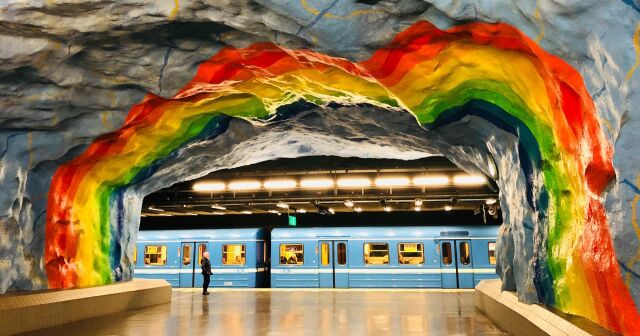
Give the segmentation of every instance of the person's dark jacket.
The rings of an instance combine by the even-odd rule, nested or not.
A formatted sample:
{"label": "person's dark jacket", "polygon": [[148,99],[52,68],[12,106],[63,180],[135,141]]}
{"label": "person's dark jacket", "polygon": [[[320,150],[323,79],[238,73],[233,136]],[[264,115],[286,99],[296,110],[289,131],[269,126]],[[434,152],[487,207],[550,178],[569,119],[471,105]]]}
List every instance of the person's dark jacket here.
{"label": "person's dark jacket", "polygon": [[202,262],[201,266],[202,270],[202,274],[212,275],[211,269],[211,265],[209,259],[205,258],[202,258]]}

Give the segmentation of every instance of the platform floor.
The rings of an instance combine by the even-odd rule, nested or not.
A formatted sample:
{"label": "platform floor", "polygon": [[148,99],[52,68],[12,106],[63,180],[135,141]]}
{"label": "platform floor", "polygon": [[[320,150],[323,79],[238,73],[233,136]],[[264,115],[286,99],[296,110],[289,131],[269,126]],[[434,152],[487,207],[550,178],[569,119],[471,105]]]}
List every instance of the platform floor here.
{"label": "platform floor", "polygon": [[39,331],[28,335],[208,335],[212,334],[229,335],[401,335],[506,335],[485,316],[475,308],[473,291],[413,290],[228,290],[211,290],[211,295],[203,297],[197,289],[174,289],[171,304],[160,305],[73,323]]}

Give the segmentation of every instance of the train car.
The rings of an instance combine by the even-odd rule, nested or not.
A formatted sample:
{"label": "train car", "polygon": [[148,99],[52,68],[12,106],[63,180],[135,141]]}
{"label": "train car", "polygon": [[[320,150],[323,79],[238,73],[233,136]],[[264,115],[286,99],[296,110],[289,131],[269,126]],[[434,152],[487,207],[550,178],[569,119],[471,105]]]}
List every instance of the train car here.
{"label": "train car", "polygon": [[434,227],[370,227],[348,228],[276,228],[271,231],[271,287],[365,288],[473,288],[480,280],[497,278],[495,267],[495,244],[498,226],[462,226],[452,227],[438,226]]}
{"label": "train car", "polygon": [[165,279],[174,287],[202,287],[203,279],[201,274],[200,261],[204,252],[209,250],[212,273],[210,287],[262,287],[264,284],[266,267],[265,262],[267,243],[264,229],[218,229],[214,230],[183,230],[139,231],[134,260],[135,265],[134,278],[144,278]]}

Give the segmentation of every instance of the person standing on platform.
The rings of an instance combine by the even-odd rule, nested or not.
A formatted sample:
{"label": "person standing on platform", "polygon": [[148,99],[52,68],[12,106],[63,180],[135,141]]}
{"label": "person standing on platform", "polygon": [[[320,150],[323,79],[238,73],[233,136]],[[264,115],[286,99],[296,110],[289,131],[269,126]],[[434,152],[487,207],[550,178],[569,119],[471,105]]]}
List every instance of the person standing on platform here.
{"label": "person standing on platform", "polygon": [[209,295],[208,288],[210,281],[210,277],[212,273],[211,270],[210,257],[209,252],[205,252],[204,251],[203,256],[201,263],[202,273],[204,278],[203,285],[203,295]]}

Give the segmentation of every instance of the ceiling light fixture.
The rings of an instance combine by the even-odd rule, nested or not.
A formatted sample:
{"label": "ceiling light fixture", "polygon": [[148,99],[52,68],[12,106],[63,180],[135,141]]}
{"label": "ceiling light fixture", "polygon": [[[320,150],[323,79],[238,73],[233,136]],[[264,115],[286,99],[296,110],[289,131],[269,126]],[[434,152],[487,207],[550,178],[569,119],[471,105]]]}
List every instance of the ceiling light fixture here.
{"label": "ceiling light fixture", "polygon": [[486,183],[487,181],[485,177],[481,175],[458,175],[454,176],[453,181],[455,185],[465,186],[478,185],[482,185]]}
{"label": "ceiling light fixture", "polygon": [[415,202],[415,206],[417,207],[421,207],[423,203],[423,200],[419,198],[416,198],[414,202]]}
{"label": "ceiling light fixture", "polygon": [[165,210],[153,207],[154,206],[149,206],[148,209],[154,211],[160,212],[164,212]]}
{"label": "ceiling light fixture", "polygon": [[331,214],[335,214],[335,210],[333,208],[329,208],[328,210]]}
{"label": "ceiling light fixture", "polygon": [[391,212],[392,210],[392,208],[391,207],[387,205],[388,206],[384,206],[383,208],[385,212]]}
{"label": "ceiling light fixture", "polygon": [[445,211],[451,211],[453,207],[450,205],[445,205],[444,208]]}
{"label": "ceiling light fixture", "polygon": [[354,202],[351,200],[345,200],[344,203],[344,205],[348,207],[352,207],[354,206]]}
{"label": "ceiling light fixture", "polygon": [[404,187],[409,185],[411,180],[407,177],[397,176],[390,176],[388,177],[382,177],[375,179],[375,185],[379,187]]}
{"label": "ceiling light fixture", "polygon": [[357,206],[353,208],[354,211],[358,213],[362,212],[363,209],[361,207],[357,207]]}
{"label": "ceiling light fixture", "polygon": [[206,192],[215,191],[221,191],[225,189],[225,183],[223,182],[216,181],[212,181],[210,182],[199,182],[194,184],[193,186],[193,190],[196,191]]}
{"label": "ceiling light fixture", "polygon": [[267,211],[270,213],[281,215],[280,214],[280,212],[276,210],[271,209]]}
{"label": "ceiling light fixture", "polygon": [[213,204],[212,206],[211,204],[211,208],[219,210],[226,210],[227,208],[223,206],[217,204]]}
{"label": "ceiling light fixture", "polygon": [[276,203],[276,206],[280,208],[287,209],[289,208],[289,204],[288,204],[284,202],[280,201]]}
{"label": "ceiling light fixture", "polygon": [[264,187],[268,189],[291,189],[295,188],[297,184],[295,180],[293,179],[275,179],[271,180],[266,180],[264,183]]}
{"label": "ceiling light fixture", "polygon": [[250,211],[245,210],[241,211],[241,214],[251,215],[253,213]]}
{"label": "ceiling light fixture", "polygon": [[308,212],[304,209],[296,209],[296,213],[305,213]]}
{"label": "ceiling light fixture", "polygon": [[213,212],[213,215],[225,215],[225,213],[221,212]]}
{"label": "ceiling light fixture", "polygon": [[417,186],[442,186],[450,184],[450,177],[443,175],[420,175],[422,176],[417,176],[413,178],[413,184]]}
{"label": "ceiling light fixture", "polygon": [[485,203],[488,205],[491,205],[496,203],[498,201],[494,198],[490,198],[486,199]]}
{"label": "ceiling light fixture", "polygon": [[232,181],[229,185],[229,189],[232,190],[236,191],[245,190],[254,190],[259,189],[261,185],[259,181],[241,180],[237,181]]}
{"label": "ceiling light fixture", "polygon": [[371,185],[371,181],[369,178],[363,177],[344,177],[346,178],[341,178],[337,180],[337,185],[340,187],[352,188],[356,188],[367,187]]}
{"label": "ceiling light fixture", "polygon": [[417,206],[413,209],[417,212],[420,212],[421,211],[421,207],[419,206]]}
{"label": "ceiling light fixture", "polygon": [[329,178],[311,178],[307,179],[302,179],[300,182],[300,186],[304,188],[311,188],[309,189],[318,188],[329,188],[334,186],[334,180]]}

